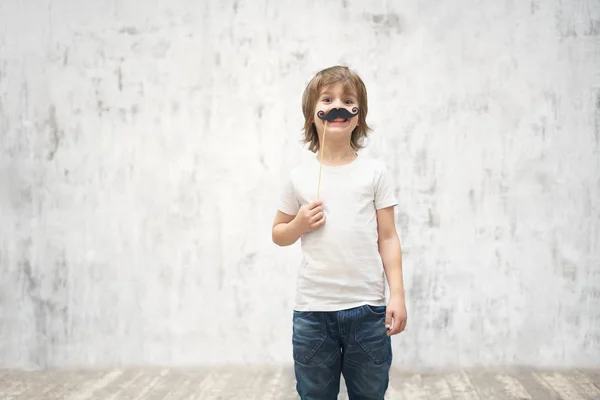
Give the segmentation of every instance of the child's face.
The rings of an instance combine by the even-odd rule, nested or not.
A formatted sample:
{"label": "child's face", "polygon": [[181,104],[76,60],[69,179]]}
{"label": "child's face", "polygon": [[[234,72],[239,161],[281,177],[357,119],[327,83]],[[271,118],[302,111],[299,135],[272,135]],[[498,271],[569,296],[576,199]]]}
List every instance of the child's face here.
{"label": "child's face", "polygon": [[[354,107],[358,107],[358,100],[354,91],[345,91],[343,86],[340,82],[332,85],[324,87],[321,92],[316,105],[313,117],[320,137],[322,135],[325,122],[316,115],[320,111],[328,112],[334,108],[345,108],[350,110]],[[347,136],[349,141],[353,130],[359,125],[359,118],[355,117],[350,119],[329,121],[327,123],[327,134],[333,134],[337,136]]]}

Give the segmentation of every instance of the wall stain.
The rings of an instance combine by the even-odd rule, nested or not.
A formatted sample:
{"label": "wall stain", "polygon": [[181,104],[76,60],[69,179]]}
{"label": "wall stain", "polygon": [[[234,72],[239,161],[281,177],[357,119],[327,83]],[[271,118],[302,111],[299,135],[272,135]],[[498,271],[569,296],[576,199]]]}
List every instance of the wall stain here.
{"label": "wall stain", "polygon": [[562,38],[576,38],[578,35],[572,18],[570,18],[563,13],[560,7],[556,14],[556,29],[559,34]]}
{"label": "wall stain", "polygon": [[152,50],[153,54],[154,57],[158,58],[162,58],[166,57],[167,53],[171,46],[171,44],[167,41],[164,41],[164,40],[154,46]]}
{"label": "wall stain", "polygon": [[120,107],[118,110],[119,119],[123,122],[126,122],[127,120],[127,109]]}
{"label": "wall stain", "polygon": [[538,172],[536,173],[535,174],[535,179],[539,184],[542,188],[542,193],[547,193],[550,191],[550,187],[552,186],[550,183],[551,179],[548,176],[548,175],[542,172]]}
{"label": "wall stain", "polygon": [[47,304],[41,300],[38,294],[39,290],[39,283],[33,274],[31,265],[29,259],[25,259],[18,262],[25,281],[25,290],[26,294],[31,300],[33,311],[35,338],[36,343],[30,347],[30,358],[32,363],[38,367],[45,367],[47,360],[47,317],[46,319]]}
{"label": "wall stain", "polygon": [[33,276],[31,265],[29,261],[29,260],[26,259],[21,262],[22,271],[26,281],[26,288],[29,293],[31,293],[35,291],[38,287],[39,286],[37,281],[36,280]]}
{"label": "wall stain", "polygon": [[365,19],[371,23],[374,27],[376,29],[388,35],[392,33],[401,34],[404,30],[404,26],[405,24],[401,16],[395,13],[389,13],[385,14],[366,14]]}
{"label": "wall stain", "polygon": [[96,99],[96,107],[98,116],[102,117],[104,113],[110,111],[110,107],[106,106],[105,105],[101,98],[100,93],[99,87],[102,82],[102,78],[92,78],[92,80],[94,87]]}
{"label": "wall stain", "polygon": [[247,267],[245,268],[250,268],[253,266],[257,253],[255,252],[252,252],[245,254],[243,258],[241,259],[240,264],[242,266]]}
{"label": "wall stain", "polygon": [[47,159],[51,161],[54,157],[57,151],[63,136],[63,131],[59,130],[56,118],[56,109],[55,105],[51,105],[49,109],[49,116],[47,122],[46,122],[50,130],[50,142],[51,149],[48,154]]}
{"label": "wall stain", "polygon": [[[402,238],[403,236],[408,235],[409,229],[409,217],[407,213],[405,212],[397,212],[397,227],[398,225],[402,234],[400,240],[403,241]],[[402,251],[403,255],[407,255],[409,251],[407,250],[409,249],[402,249]],[[398,196],[397,194],[397,198],[402,198]]]}
{"label": "wall stain", "polygon": [[123,82],[122,69],[120,65],[117,70],[117,76],[118,86],[119,92],[122,92],[123,88]]}
{"label": "wall stain", "polygon": [[433,212],[431,208],[429,208],[428,211],[428,226],[432,228],[436,228],[440,226],[440,219],[438,214]]}
{"label": "wall stain", "polygon": [[427,153],[425,149],[421,149],[416,152],[415,156],[414,169],[416,174],[420,176],[425,176],[427,172]]}
{"label": "wall stain", "polygon": [[595,90],[594,114],[594,137],[597,149],[600,145],[600,89]]}
{"label": "wall stain", "polygon": [[293,52],[292,55],[297,61],[301,61],[305,60],[307,53],[308,52]]}
{"label": "wall stain", "polygon": [[442,331],[447,329],[449,327],[450,323],[450,313],[448,309],[443,309],[439,310],[433,321],[432,326],[434,328],[442,330]]}
{"label": "wall stain", "polygon": [[551,246],[551,253],[554,267],[563,279],[564,278],[567,282],[575,283],[578,277],[578,268],[575,264],[565,257],[563,253],[559,247],[558,242],[556,238],[553,238]]}
{"label": "wall stain", "polygon": [[532,127],[533,133],[537,136],[541,136],[542,140],[546,140],[546,132],[547,124],[546,117],[542,117],[540,122],[538,123],[534,123]]}
{"label": "wall stain", "polygon": [[425,286],[423,280],[424,280],[424,276],[420,274],[414,274],[411,283],[408,287],[408,296],[417,304],[425,302]]}
{"label": "wall stain", "polygon": [[550,105],[554,119],[556,122],[558,119],[558,101],[557,94],[553,92],[544,91],[544,97],[547,102],[551,104]]}
{"label": "wall stain", "polygon": [[470,188],[468,196],[469,198],[469,202],[472,210],[475,212],[477,211],[477,203],[476,205],[474,190]]}
{"label": "wall stain", "polygon": [[600,19],[598,19],[598,15],[590,15],[596,11],[590,10],[589,3],[585,2],[578,2],[580,6],[576,8],[560,5],[556,13],[556,30],[562,38],[575,38],[581,36],[600,36]]}
{"label": "wall stain", "polygon": [[217,271],[217,284],[219,289],[223,289],[224,285],[225,276],[224,254],[226,251],[224,244],[227,240],[224,240],[223,227],[223,218],[216,206],[213,210],[216,216],[215,225],[215,233],[214,237],[215,241],[214,246],[217,250],[216,265],[218,266]]}
{"label": "wall stain", "polygon": [[600,19],[590,19],[588,28],[585,32],[586,37],[587,36],[600,36]]}
{"label": "wall stain", "polygon": [[[51,273],[40,271],[41,275],[36,274],[29,258],[24,256],[16,263],[21,272],[23,293],[23,300],[29,299],[33,315],[34,341],[29,347],[29,360],[31,365],[42,368],[47,367],[50,360],[51,353],[62,338],[67,338],[68,332],[68,310],[67,303],[69,287],[67,283],[68,268],[63,251],[52,266],[49,262],[47,266]],[[21,253],[31,254],[32,240],[28,239],[24,241]]]}
{"label": "wall stain", "polygon": [[[419,190],[420,193],[429,195],[433,195],[436,193],[437,189],[437,182],[435,178],[434,178],[430,186],[427,188]],[[396,193],[396,196],[399,196],[399,193]]]}
{"label": "wall stain", "polygon": [[136,35],[140,34],[140,30],[139,32],[136,27],[131,26],[129,27],[125,27],[121,28],[118,32],[122,34],[135,35]]}

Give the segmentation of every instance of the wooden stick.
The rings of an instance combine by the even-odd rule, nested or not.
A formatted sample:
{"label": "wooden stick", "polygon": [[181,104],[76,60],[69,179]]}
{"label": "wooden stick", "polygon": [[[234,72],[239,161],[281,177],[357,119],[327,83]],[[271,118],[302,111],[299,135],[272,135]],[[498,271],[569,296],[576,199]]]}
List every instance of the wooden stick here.
{"label": "wooden stick", "polygon": [[320,189],[321,183],[322,163],[323,155],[325,147],[324,144],[325,144],[325,140],[327,125],[328,120],[325,120],[324,128],[323,133],[323,138],[322,143],[320,146],[321,155],[320,158],[320,166],[318,183],[318,187],[317,200],[320,200]]}

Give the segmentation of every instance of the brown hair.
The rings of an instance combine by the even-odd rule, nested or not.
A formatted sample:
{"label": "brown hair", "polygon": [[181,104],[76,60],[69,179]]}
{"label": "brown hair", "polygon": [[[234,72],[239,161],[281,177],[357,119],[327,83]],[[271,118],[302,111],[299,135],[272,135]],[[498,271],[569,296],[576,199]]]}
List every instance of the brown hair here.
{"label": "brown hair", "polygon": [[319,139],[314,121],[314,115],[316,104],[323,88],[330,85],[338,83],[342,84],[345,92],[355,92],[359,107],[359,124],[353,131],[351,135],[351,146],[355,151],[363,147],[362,140],[371,129],[366,122],[366,118],[368,110],[367,95],[366,87],[360,77],[346,66],[334,66],[322,70],[317,73],[308,84],[302,96],[302,110],[305,118],[303,143],[309,144],[309,150],[313,152],[318,152],[320,145]]}

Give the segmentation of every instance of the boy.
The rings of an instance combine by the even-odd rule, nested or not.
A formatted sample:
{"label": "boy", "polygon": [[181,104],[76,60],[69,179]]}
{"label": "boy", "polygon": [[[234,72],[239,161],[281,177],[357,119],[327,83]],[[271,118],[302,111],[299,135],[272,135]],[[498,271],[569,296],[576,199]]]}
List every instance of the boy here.
{"label": "boy", "polygon": [[[293,355],[298,394],[302,400],[337,400],[340,383],[340,373],[344,375],[350,400],[367,399],[382,400],[387,389],[392,358],[391,336],[404,330],[407,317],[404,295],[400,244],[394,222],[394,206],[397,205],[390,176],[381,161],[360,157],[357,152],[370,129],[366,122],[368,108],[366,88],[360,77],[346,67],[334,66],[316,74],[304,91],[302,105],[305,120],[304,141],[316,156],[293,169],[283,194],[272,230],[273,241],[280,246],[291,245],[301,238],[303,260],[299,269],[293,321]],[[335,108],[355,111],[358,107],[358,117],[340,118],[327,122],[324,149],[321,149],[324,121],[319,117]],[[385,277],[390,287],[390,298],[386,308]],[[318,191],[320,172],[321,183]]]}

